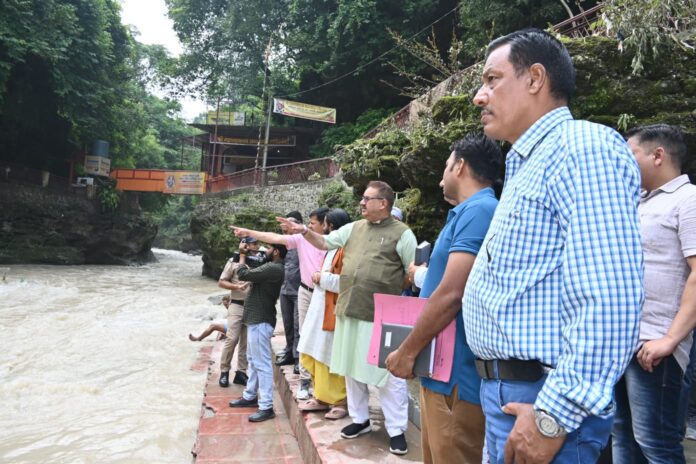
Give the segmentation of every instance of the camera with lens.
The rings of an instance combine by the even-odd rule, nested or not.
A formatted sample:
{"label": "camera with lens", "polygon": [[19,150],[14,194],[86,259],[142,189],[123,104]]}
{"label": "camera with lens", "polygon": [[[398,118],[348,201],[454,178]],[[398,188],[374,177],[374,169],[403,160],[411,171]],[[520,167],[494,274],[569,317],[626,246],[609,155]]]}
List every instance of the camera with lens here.
{"label": "camera with lens", "polygon": [[[245,263],[251,268],[255,268],[260,266],[270,261],[265,251],[260,250],[256,251],[247,251]],[[239,262],[240,254],[239,252],[234,252],[232,255],[232,261],[236,263]]]}

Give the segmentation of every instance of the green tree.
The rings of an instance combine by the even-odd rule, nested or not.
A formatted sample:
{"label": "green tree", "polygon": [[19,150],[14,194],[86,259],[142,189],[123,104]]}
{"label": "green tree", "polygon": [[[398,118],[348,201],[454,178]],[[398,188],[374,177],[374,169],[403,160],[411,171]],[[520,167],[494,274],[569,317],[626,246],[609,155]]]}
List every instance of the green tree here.
{"label": "green tree", "polygon": [[41,167],[66,168],[64,161],[76,149],[104,133],[111,109],[120,102],[124,85],[131,77],[131,40],[127,30],[120,24],[119,5],[113,0],[8,0],[0,3],[0,152],[5,159],[18,160]]}
{"label": "green tree", "polygon": [[335,154],[337,147],[351,143],[381,123],[392,114],[394,113],[395,109],[371,109],[366,111],[357,118],[355,123],[347,122],[329,128],[323,131],[318,142],[310,148],[310,153],[311,157],[316,158],[331,156]]}
{"label": "green tree", "polygon": [[97,139],[109,141],[113,167],[174,167],[180,164],[180,138],[192,132],[177,115],[180,110],[178,103],[154,97],[148,90],[156,75],[156,65],[168,59],[162,46],[143,46],[134,40],[131,32],[121,25],[119,5],[115,0],[10,0],[0,3],[0,158],[64,174],[69,167],[65,161]]}
{"label": "green tree", "polygon": [[667,41],[674,42],[684,49],[696,50],[696,0],[663,0],[659,1],[643,0],[611,0],[606,2],[602,12],[602,20],[601,27],[608,35],[617,37],[621,39],[621,47],[625,46],[633,52],[632,69],[634,74],[642,73],[648,60],[658,58],[662,50],[666,49]]}

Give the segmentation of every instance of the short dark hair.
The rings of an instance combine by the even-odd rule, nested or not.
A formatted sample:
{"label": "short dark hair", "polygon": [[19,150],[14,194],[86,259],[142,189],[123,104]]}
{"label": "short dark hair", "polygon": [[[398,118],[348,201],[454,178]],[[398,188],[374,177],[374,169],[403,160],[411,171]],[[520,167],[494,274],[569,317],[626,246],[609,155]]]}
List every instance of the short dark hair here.
{"label": "short dark hair", "polygon": [[273,245],[269,245],[274,249],[279,251],[279,256],[280,254],[281,259],[284,259],[288,251],[285,245],[279,244],[271,244]]}
{"label": "short dark hair", "polygon": [[653,125],[640,126],[630,129],[626,134],[626,140],[635,136],[640,144],[647,143],[651,143],[663,147],[677,167],[681,169],[687,155],[687,145],[683,131],[677,126],[665,124],[655,124]]}
{"label": "short dark hair", "polygon": [[[454,154],[456,160],[463,159],[471,169],[474,177],[480,182],[487,182],[493,184],[499,178],[503,161],[502,153],[498,145],[488,137],[481,133],[468,133],[462,138],[456,141],[451,145],[450,149]],[[449,169],[453,169],[452,165]]]}
{"label": "short dark hair", "polygon": [[366,188],[374,188],[379,191],[379,196],[387,201],[387,205],[389,210],[391,210],[395,200],[394,192],[390,185],[385,182],[381,181],[370,181]]}
{"label": "short dark hair", "polygon": [[323,222],[327,213],[330,211],[328,207],[320,207],[310,212],[309,217],[315,217],[319,222]]}
{"label": "short dark hair", "polygon": [[285,218],[293,218],[297,220],[299,224],[303,224],[303,218],[302,214],[299,211],[295,210],[286,214]]}
{"label": "short dark hair", "polygon": [[551,94],[558,99],[569,103],[575,92],[575,85],[576,73],[569,53],[565,46],[557,39],[547,32],[534,28],[528,28],[497,38],[487,46],[486,57],[496,49],[505,45],[510,45],[508,59],[518,75],[530,68],[533,64],[538,63],[544,66],[549,80]]}
{"label": "short dark hair", "polygon": [[325,219],[327,223],[332,226],[333,230],[337,230],[343,226],[351,222],[350,218],[347,212],[340,208],[335,208],[330,210],[327,214]]}

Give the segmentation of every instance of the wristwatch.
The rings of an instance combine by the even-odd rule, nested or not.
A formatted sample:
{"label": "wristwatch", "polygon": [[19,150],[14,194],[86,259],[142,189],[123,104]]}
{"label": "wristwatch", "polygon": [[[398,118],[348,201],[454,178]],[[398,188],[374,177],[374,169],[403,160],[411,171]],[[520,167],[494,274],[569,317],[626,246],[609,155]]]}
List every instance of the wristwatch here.
{"label": "wristwatch", "polygon": [[534,411],[536,425],[540,433],[544,436],[550,438],[558,438],[567,435],[567,431],[560,425],[554,417],[545,411],[535,408]]}
{"label": "wristwatch", "polygon": [[306,235],[309,229],[308,228],[306,225],[303,225],[303,229],[301,233],[302,236]]}

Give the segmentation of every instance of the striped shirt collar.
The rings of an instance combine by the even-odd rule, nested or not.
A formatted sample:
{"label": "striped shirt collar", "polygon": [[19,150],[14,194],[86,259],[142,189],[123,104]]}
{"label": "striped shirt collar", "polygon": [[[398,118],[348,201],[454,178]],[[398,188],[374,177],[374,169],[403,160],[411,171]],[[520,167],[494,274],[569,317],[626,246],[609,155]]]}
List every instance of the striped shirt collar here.
{"label": "striped shirt collar", "polygon": [[513,145],[511,149],[523,158],[528,158],[538,143],[554,128],[559,124],[565,121],[574,119],[567,106],[562,106],[547,113],[539,119],[528,129],[521,136]]}
{"label": "striped shirt collar", "polygon": [[661,192],[668,193],[673,193],[684,185],[689,184],[690,180],[687,174],[682,174],[659,187],[653,191],[641,190],[641,198],[646,200],[653,197]]}

